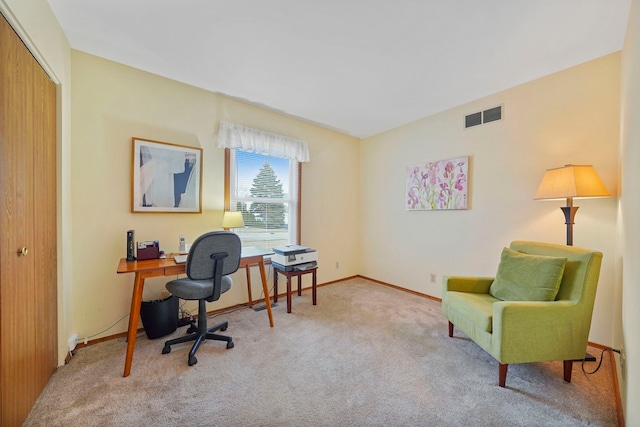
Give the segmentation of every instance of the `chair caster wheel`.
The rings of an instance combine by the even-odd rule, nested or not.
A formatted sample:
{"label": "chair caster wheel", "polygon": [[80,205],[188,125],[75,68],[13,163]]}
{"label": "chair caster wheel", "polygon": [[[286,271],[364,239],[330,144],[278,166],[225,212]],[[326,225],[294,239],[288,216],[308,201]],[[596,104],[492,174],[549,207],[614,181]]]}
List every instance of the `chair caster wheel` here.
{"label": "chair caster wheel", "polygon": [[196,332],[197,330],[194,326],[190,326],[186,331],[186,334],[188,334]]}
{"label": "chair caster wheel", "polygon": [[227,345],[226,348],[229,349],[233,348],[234,346],[234,345],[233,341],[229,341],[228,343],[227,341]]}
{"label": "chair caster wheel", "polygon": [[223,332],[227,330],[228,327],[226,326],[221,328],[220,327],[220,331],[224,331]]}
{"label": "chair caster wheel", "polygon": [[169,346],[164,346],[162,350],[162,354],[166,354],[170,353],[171,349],[171,347]]}
{"label": "chair caster wheel", "polygon": [[188,365],[191,366],[192,366],[197,363],[197,358],[194,356],[190,357],[189,357],[188,361]]}

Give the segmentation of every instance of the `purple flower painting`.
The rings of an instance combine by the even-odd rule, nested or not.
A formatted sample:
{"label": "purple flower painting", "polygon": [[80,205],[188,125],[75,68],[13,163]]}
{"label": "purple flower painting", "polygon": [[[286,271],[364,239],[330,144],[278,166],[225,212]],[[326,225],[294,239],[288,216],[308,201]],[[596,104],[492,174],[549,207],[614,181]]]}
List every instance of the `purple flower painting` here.
{"label": "purple flower painting", "polygon": [[407,168],[406,191],[406,210],[437,210],[468,209],[468,157],[460,157],[452,159],[418,164]]}

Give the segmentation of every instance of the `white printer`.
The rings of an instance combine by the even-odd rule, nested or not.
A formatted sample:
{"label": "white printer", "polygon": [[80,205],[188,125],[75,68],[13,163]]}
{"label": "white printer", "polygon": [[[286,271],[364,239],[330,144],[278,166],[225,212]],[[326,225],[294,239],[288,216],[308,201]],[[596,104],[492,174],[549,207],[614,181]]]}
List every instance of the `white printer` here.
{"label": "white printer", "polygon": [[271,256],[271,260],[274,266],[275,267],[285,271],[304,270],[317,267],[317,251],[308,247],[297,245],[288,245],[286,246],[273,247],[274,254]]}

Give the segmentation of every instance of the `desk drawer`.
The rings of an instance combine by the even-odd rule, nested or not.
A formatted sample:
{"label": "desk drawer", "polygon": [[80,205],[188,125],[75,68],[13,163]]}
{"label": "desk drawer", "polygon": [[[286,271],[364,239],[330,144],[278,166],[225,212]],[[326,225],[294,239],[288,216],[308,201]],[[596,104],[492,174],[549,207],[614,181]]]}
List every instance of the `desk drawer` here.
{"label": "desk drawer", "polygon": [[164,270],[164,275],[167,276],[174,275],[185,274],[185,265],[182,265],[178,266],[166,267]]}

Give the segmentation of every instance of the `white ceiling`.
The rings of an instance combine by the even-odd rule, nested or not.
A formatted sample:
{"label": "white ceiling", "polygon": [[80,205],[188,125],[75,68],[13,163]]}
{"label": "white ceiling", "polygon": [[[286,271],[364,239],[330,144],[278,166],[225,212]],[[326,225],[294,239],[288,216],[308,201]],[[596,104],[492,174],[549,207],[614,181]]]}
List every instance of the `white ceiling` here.
{"label": "white ceiling", "polygon": [[359,137],[367,137],[499,91],[622,49],[631,0],[265,0],[48,0],[73,48],[162,76],[239,99]]}

